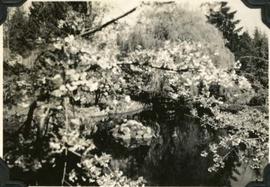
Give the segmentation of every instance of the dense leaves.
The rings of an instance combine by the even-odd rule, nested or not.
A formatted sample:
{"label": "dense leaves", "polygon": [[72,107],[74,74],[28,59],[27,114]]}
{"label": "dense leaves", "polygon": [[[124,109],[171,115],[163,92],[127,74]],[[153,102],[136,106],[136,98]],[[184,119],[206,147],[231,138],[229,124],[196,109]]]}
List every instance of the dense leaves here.
{"label": "dense leaves", "polygon": [[[198,157],[207,157],[209,161],[206,167],[210,173],[222,171],[229,163],[233,154],[235,162],[250,162],[253,169],[261,167],[262,158],[266,155],[268,138],[266,129],[268,116],[263,111],[247,106],[255,92],[251,84],[246,77],[238,74],[240,63],[231,61],[228,66],[229,57],[225,55],[226,65],[222,66],[224,57],[221,49],[217,49],[211,44],[207,45],[204,40],[200,43],[199,39],[167,38],[158,39],[161,44],[158,48],[146,47],[143,42],[128,50],[124,49],[122,45],[128,44],[134,33],[123,29],[126,25],[121,23],[109,26],[94,35],[91,40],[80,37],[77,32],[85,27],[81,14],[69,11],[67,20],[58,20],[59,28],[70,27],[71,32],[54,39],[51,47],[38,56],[30,73],[21,81],[15,73],[13,79],[5,82],[5,114],[6,124],[14,124],[20,126],[16,132],[9,131],[13,136],[18,146],[11,145],[7,150],[5,157],[10,166],[25,173],[34,174],[39,174],[36,180],[28,182],[42,184],[44,168],[57,171],[56,184],[65,185],[141,186],[147,184],[160,185],[152,177],[148,167],[151,163],[158,168],[170,156],[186,158],[185,151],[192,146],[196,147]],[[229,109],[233,104],[241,107],[237,109]],[[121,45],[118,36],[124,32]],[[155,18],[150,14],[146,18],[150,20]],[[18,104],[15,103],[16,97],[21,98]],[[28,92],[22,91],[23,87],[28,88]],[[158,13],[166,17],[164,11]],[[182,132],[189,122],[187,130]],[[187,146],[182,151],[178,148]],[[17,110],[23,106],[25,110]],[[186,144],[185,139],[191,141]],[[157,21],[156,26],[161,25]],[[33,8],[32,12],[38,8]]]}
{"label": "dense leaves", "polygon": [[207,15],[208,21],[212,24],[216,26],[222,33],[227,42],[226,45],[234,54],[236,60],[239,60],[242,65],[238,73],[245,76],[250,82],[256,93],[250,104],[254,106],[264,105],[267,103],[268,83],[268,40],[265,33],[261,32],[258,28],[255,28],[254,32],[250,34],[249,32],[245,31],[241,33],[242,28],[239,26],[240,20],[235,20],[236,11],[230,11],[230,8],[226,2],[221,2],[214,4],[217,9],[210,9]]}

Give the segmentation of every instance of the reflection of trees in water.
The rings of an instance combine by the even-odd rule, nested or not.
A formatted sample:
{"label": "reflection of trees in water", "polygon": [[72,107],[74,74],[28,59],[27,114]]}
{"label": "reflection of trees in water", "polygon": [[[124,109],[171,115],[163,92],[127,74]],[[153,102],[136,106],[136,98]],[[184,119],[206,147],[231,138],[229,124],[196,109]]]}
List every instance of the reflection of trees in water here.
{"label": "reflection of trees in water", "polygon": [[[148,177],[148,181],[151,181],[152,185],[224,185],[230,185],[230,179],[235,172],[236,166],[234,155],[231,155],[226,164],[225,168],[216,173],[209,173],[208,168],[211,163],[211,159],[202,157],[200,155],[201,151],[208,146],[209,142],[213,141],[213,137],[211,133],[201,127],[200,126],[198,119],[190,116],[190,109],[184,101],[171,101],[161,97],[154,99],[153,106],[153,110],[149,111],[145,111],[140,114],[139,117],[141,121],[152,121],[153,127],[159,130],[160,136],[152,141],[152,143],[143,160],[143,164],[139,164],[143,167],[138,171],[144,173],[141,175]],[[159,127],[154,127],[158,125]]]}

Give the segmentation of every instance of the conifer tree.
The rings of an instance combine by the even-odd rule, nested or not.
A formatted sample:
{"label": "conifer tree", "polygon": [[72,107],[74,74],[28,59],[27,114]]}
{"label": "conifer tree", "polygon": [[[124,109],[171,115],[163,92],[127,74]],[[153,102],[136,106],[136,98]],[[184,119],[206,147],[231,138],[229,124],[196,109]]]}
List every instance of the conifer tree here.
{"label": "conifer tree", "polygon": [[240,20],[235,20],[235,17],[236,11],[230,11],[230,7],[227,6],[227,2],[220,2],[220,10],[218,11],[211,9],[209,15],[207,15],[208,21],[210,23],[216,26],[222,33],[224,37],[227,41],[226,46],[233,52],[235,52],[239,50],[239,48],[238,44],[240,39],[239,34],[242,29],[242,27],[240,27],[236,26],[240,23]]}
{"label": "conifer tree", "polygon": [[[70,34],[79,34],[82,28],[90,29],[98,24],[102,18],[103,13],[106,9],[106,7],[101,7],[96,1],[94,4],[91,2],[33,2],[28,15],[21,9],[16,10],[10,21],[11,28],[8,34],[14,38],[9,41],[12,51],[24,56],[28,56],[30,52],[34,49],[42,47],[42,43],[46,47],[48,43],[50,43],[58,37],[62,37],[66,36]],[[60,27],[59,24],[60,21],[67,23],[64,27]],[[76,27],[74,30],[74,25]]]}
{"label": "conifer tree", "polygon": [[264,105],[266,101],[267,96],[268,80],[268,47],[267,38],[265,34],[260,31],[256,28],[252,36],[246,31],[241,34],[242,27],[239,27],[240,20],[235,20],[236,11],[230,11],[230,7],[228,7],[227,2],[220,2],[219,5],[220,6],[219,10],[215,10],[212,8],[209,9],[209,13],[207,16],[208,22],[216,26],[222,33],[224,37],[227,41],[226,46],[234,53],[235,59],[241,61],[241,67],[238,72],[240,74],[245,76],[251,83],[257,94],[252,101],[252,105]]}
{"label": "conifer tree", "polygon": [[4,38],[5,42],[4,41],[5,46],[3,47],[8,48],[7,50],[15,52],[19,54],[20,55],[22,55],[24,50],[25,51],[28,48],[30,44],[26,41],[26,37],[24,37],[28,35],[28,33],[27,31],[29,30],[27,24],[28,24],[28,20],[26,15],[24,11],[20,8],[17,8],[12,15],[9,15],[9,21],[4,24],[5,36]]}

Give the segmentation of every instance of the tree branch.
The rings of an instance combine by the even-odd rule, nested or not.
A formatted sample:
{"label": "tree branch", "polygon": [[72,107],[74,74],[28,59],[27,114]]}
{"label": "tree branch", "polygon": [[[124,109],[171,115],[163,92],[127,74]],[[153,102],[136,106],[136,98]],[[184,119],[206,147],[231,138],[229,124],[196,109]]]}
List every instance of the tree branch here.
{"label": "tree branch", "polygon": [[120,19],[130,14],[136,10],[138,8],[136,7],[132,9],[122,15],[107,22],[103,24],[97,28],[93,29],[94,30],[87,31],[81,34],[80,35],[80,36],[85,37],[89,35],[91,35],[98,31],[100,31],[104,28],[113,23],[114,23]]}
{"label": "tree branch", "polygon": [[191,68],[181,69],[176,69],[178,70],[168,68],[166,67],[161,66],[161,67],[150,65],[152,64],[146,64],[130,63],[119,63],[119,65],[127,65],[142,66],[149,67],[155,69],[167,71],[178,72],[176,73],[186,72],[190,70],[191,70]]}
{"label": "tree branch", "polygon": [[[65,134],[66,136],[69,128],[68,110],[67,112],[68,108],[68,98],[66,98],[68,97],[64,98],[64,102],[65,116]],[[66,173],[67,167],[67,161],[68,149],[69,148],[65,147],[65,151],[64,154],[65,158],[63,172],[62,178],[61,182],[62,186],[64,185]]]}
{"label": "tree branch", "polygon": [[261,57],[251,56],[243,56],[238,59],[240,60],[241,59],[250,58],[257,59],[262,61],[269,62],[269,60]]}
{"label": "tree branch", "polygon": [[33,115],[35,110],[37,107],[37,102],[36,100],[32,102],[29,108],[26,121],[22,124],[24,125],[21,125],[17,131],[17,133],[20,133],[21,130],[23,130],[23,135],[26,139],[27,138],[31,129],[31,124],[33,119]]}
{"label": "tree branch", "polygon": [[65,148],[65,159],[63,171],[61,183],[62,185],[63,186],[65,182],[65,179],[67,167],[67,159],[66,161],[67,157],[68,150],[69,149]]}
{"label": "tree branch", "polygon": [[166,2],[154,2],[154,5],[158,5],[159,6],[163,5],[174,4],[176,2],[174,1],[168,1]]}
{"label": "tree branch", "polygon": [[51,109],[49,105],[47,109],[45,112],[44,116],[41,118],[40,123],[40,130],[39,135],[40,133],[41,138],[45,136],[47,134],[48,128],[49,117],[50,118],[49,116],[50,112]]}

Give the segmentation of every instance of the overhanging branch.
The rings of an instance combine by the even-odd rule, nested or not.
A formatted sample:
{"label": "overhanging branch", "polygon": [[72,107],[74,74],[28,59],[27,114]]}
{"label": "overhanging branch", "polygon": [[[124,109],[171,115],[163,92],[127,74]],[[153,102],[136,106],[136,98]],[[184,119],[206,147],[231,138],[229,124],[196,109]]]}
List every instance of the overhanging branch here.
{"label": "overhanging branch", "polygon": [[92,30],[84,32],[85,33],[80,34],[80,36],[85,37],[93,34],[98,31],[100,31],[104,28],[113,23],[114,23],[120,19],[130,14],[136,10],[138,8],[136,7],[132,9],[118,17],[111,20]]}
{"label": "overhanging branch", "polygon": [[146,64],[130,63],[120,63],[117,65],[129,65],[138,66],[147,67],[160,70],[169,71],[180,73],[186,72],[193,69],[190,68],[180,69],[173,69],[162,66],[161,67],[157,66],[154,66],[150,64]]}

